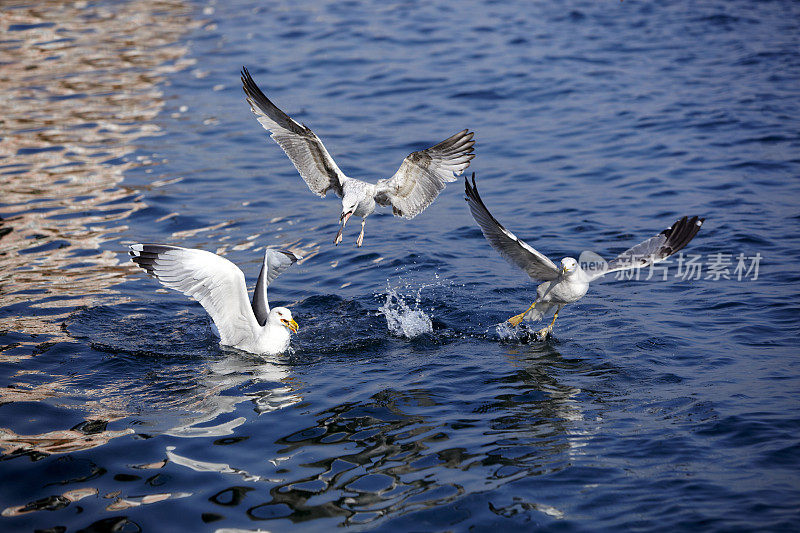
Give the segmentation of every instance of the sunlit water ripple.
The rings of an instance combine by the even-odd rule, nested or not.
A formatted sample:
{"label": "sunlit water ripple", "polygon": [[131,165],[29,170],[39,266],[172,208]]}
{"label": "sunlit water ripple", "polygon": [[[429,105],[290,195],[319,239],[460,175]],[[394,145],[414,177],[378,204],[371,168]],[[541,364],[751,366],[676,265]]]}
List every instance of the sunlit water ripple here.
{"label": "sunlit water ripple", "polygon": [[[8,4],[0,15],[0,94],[4,96],[0,165],[0,522],[2,531],[101,531],[328,530],[345,525],[358,530],[484,530],[498,527],[555,530],[789,530],[798,522],[798,333],[800,153],[800,10],[794,2],[618,3],[383,3],[129,2]],[[462,183],[451,184],[431,207],[413,221],[398,221],[385,211],[368,218],[364,248],[354,248],[357,226],[334,248],[338,201],[314,198],[284,155],[264,134],[245,103],[237,76],[246,64],[271,98],[318,134],[346,173],[369,179],[390,176],[405,155],[467,127],[477,132],[475,169],[485,201],[499,219],[556,260],[588,249],[611,256],[688,213],[708,219],[687,254],[732,254],[731,279],[675,279],[605,280],[559,317],[553,339],[543,343],[497,325],[530,304],[534,286],[489,248],[464,206]],[[164,242],[216,251],[242,266],[252,286],[265,245],[288,246],[307,257],[270,287],[271,300],[291,307],[301,326],[290,354],[266,359],[219,347],[200,306],[140,275],[125,255],[127,243]],[[732,274],[739,253],[762,256],[757,280]]]}

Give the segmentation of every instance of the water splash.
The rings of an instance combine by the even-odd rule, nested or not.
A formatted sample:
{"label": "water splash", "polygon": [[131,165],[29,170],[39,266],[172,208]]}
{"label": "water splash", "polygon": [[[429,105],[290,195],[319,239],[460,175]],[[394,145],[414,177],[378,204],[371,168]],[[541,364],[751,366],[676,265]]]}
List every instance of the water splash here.
{"label": "water splash", "polygon": [[496,325],[496,333],[501,341],[522,341],[527,342],[533,340],[546,340],[539,333],[540,329],[534,327],[529,321],[523,321],[520,325],[515,327],[510,325],[506,320]]}
{"label": "water splash", "polygon": [[431,319],[420,307],[420,289],[416,292],[413,308],[407,304],[404,296],[400,294],[392,287],[388,287],[385,302],[378,310],[386,317],[388,328],[393,335],[400,336],[411,339],[427,333],[432,333],[433,327]]}
{"label": "water splash", "polygon": [[510,325],[506,320],[496,325],[496,332],[498,336],[501,340],[515,340],[519,339],[520,335],[520,328],[514,327]]}

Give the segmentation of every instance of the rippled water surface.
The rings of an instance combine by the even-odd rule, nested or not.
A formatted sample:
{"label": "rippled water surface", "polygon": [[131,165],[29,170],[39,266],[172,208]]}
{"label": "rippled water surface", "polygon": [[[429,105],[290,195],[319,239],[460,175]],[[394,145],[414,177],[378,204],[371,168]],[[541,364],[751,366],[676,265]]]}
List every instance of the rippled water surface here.
{"label": "rippled water surface", "polygon": [[[800,276],[800,9],[795,2],[357,2],[5,2],[0,13],[0,136],[0,529],[4,531],[329,531],[337,526],[392,531],[517,529],[574,530],[789,530],[800,523],[800,362],[798,355]],[[477,133],[475,170],[486,204],[501,221],[555,260],[589,249],[608,257],[654,234],[684,214],[706,216],[706,225],[684,252],[699,255],[703,273],[685,280],[674,261],[666,275],[600,282],[556,321],[555,338],[541,343],[497,325],[531,304],[534,285],[488,247],[463,202],[463,182],[450,184],[433,205],[413,221],[399,221],[385,210],[368,218],[364,248],[354,248],[357,224],[333,247],[340,203],[313,197],[279,148],[268,139],[245,104],[237,74],[246,64],[271,99],[320,135],[344,172],[372,180],[392,175],[405,155],[468,127]],[[254,284],[265,245],[290,247],[306,257],[270,287],[271,301],[292,307],[301,327],[290,354],[266,359],[218,347],[201,306],[143,276],[127,259],[128,243],[166,242],[216,251],[240,265]],[[758,275],[735,271],[739,254],[760,258]],[[726,278],[710,270],[716,256],[730,261]]]}

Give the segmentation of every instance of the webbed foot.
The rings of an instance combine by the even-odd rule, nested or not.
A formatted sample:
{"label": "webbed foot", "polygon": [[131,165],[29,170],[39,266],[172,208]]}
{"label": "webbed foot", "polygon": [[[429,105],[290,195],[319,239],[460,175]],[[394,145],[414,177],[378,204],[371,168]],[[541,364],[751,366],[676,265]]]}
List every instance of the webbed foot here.
{"label": "webbed foot", "polygon": [[507,320],[511,325],[515,327],[519,325],[522,321],[527,313],[527,311],[522,313],[521,313],[512,317]]}
{"label": "webbed foot", "polygon": [[522,313],[519,314],[512,317],[507,320],[511,325],[515,327],[519,325],[530,310],[531,310],[535,307],[536,303],[535,301],[531,306]]}

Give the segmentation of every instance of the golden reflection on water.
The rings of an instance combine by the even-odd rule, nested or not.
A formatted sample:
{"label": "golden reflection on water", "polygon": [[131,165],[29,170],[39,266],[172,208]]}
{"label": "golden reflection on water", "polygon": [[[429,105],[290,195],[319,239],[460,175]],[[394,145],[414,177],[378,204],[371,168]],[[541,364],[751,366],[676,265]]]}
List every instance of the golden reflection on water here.
{"label": "golden reflection on water", "polygon": [[[186,414],[164,421],[165,427],[156,430],[168,429],[165,434],[185,438],[225,437],[246,421],[243,417],[212,426],[206,424],[222,415],[233,411],[238,404],[249,401],[259,414],[289,407],[303,401],[299,391],[304,385],[290,375],[287,365],[260,359],[248,354],[233,352],[227,357],[212,363],[201,371],[200,384],[189,397],[183,398],[181,407]],[[101,404],[87,409],[102,413],[103,420],[87,421],[69,430],[61,430],[32,435],[22,435],[0,427],[0,455],[12,456],[27,455],[33,460],[46,455],[71,453],[101,446],[114,438],[135,433],[132,428],[115,431],[106,429],[107,422],[115,419],[113,404]],[[166,447],[164,461],[130,466],[138,470],[160,470],[170,463],[188,468],[198,472],[212,472],[241,476],[244,481],[274,481],[225,464],[196,460],[176,454],[173,447]],[[92,487],[50,496],[39,500],[5,508],[1,516],[17,516],[36,511],[60,508],[87,496],[98,496],[98,490]],[[102,495],[111,502],[105,507],[107,511],[114,512],[171,499],[190,497],[191,492],[163,492],[125,496],[119,490]],[[44,386],[33,389],[22,389],[11,387],[0,389],[0,405],[10,401],[36,401],[58,395],[57,387]],[[242,387],[249,389],[246,393],[235,396],[224,396],[221,392]],[[108,391],[110,399],[116,397],[113,391]],[[126,416],[121,412],[116,418]]]}
{"label": "golden reflection on water", "polygon": [[[78,306],[92,306],[114,295],[113,287],[130,271],[107,246],[125,227],[125,219],[144,205],[138,192],[121,185],[124,173],[133,167],[154,164],[145,157],[131,158],[138,138],[160,134],[153,120],[165,105],[159,85],[166,76],[191,64],[179,39],[198,24],[190,18],[190,8],[182,2],[135,0],[111,5],[99,5],[82,2],[41,1],[34,4],[5,2],[0,17],[3,38],[0,44],[0,95],[3,105],[0,151],[0,306],[0,331],[14,331],[35,337],[44,334],[48,342],[30,341],[33,350],[17,350],[25,341],[0,349],[0,359],[11,360],[34,356],[53,342],[66,338],[60,322]],[[5,453],[65,453],[99,446],[132,430],[108,431],[104,424],[88,433],[75,428],[25,436],[0,427],[0,449]],[[0,389],[0,402],[39,401],[69,392],[68,379],[49,372],[38,385],[17,384]],[[103,408],[105,421],[118,417]],[[21,377],[37,372],[30,370],[17,373]]]}
{"label": "golden reflection on water", "polygon": [[124,173],[135,166],[153,164],[147,158],[131,159],[137,139],[160,133],[152,121],[165,105],[158,85],[165,75],[189,66],[186,47],[177,43],[180,37],[196,24],[189,17],[189,8],[181,2],[134,1],[107,6],[78,2],[47,1],[15,6],[6,2],[0,16],[4,38],[0,46],[0,93],[4,101],[0,150],[0,291],[3,307],[19,304],[48,312],[10,313],[0,319],[0,329],[30,334],[62,335],[59,321],[78,305],[92,305],[113,294],[112,287],[124,278],[129,268],[118,263],[116,254],[103,245],[125,229],[125,218],[145,206],[137,192],[121,185]]}
{"label": "golden reflection on water", "polygon": [[79,429],[61,430],[32,435],[21,435],[7,429],[0,428],[0,449],[5,454],[42,454],[47,455],[80,451],[100,446],[119,436],[130,434],[134,432],[131,428],[117,431],[103,430],[95,433],[83,431]]}
{"label": "golden reflection on water", "polygon": [[[160,85],[166,76],[192,65],[181,37],[202,23],[191,18],[192,7],[180,1],[133,0],[109,5],[72,2],[4,3],[0,18],[4,38],[0,42],[0,97],[3,103],[0,160],[0,332],[22,333],[21,340],[0,348],[0,361],[20,361],[46,351],[54,342],[73,341],[61,324],[77,309],[122,301],[113,287],[138,270],[127,262],[120,264],[116,250],[124,250],[124,243],[115,243],[131,214],[145,207],[142,193],[123,184],[125,173],[137,167],[158,164],[145,156],[133,156],[139,138],[161,134],[154,121],[165,105]],[[142,402],[150,400],[166,409],[198,409],[202,418],[233,410],[231,405],[216,405],[220,389],[200,385],[194,398],[171,399],[131,379],[98,379],[89,390],[75,383],[92,381],[85,375],[60,376],[51,370],[20,369],[14,377],[20,381],[0,390],[0,403],[75,397],[87,399],[78,406],[94,419],[113,420],[129,415],[128,397]],[[232,222],[225,221],[172,234],[172,239],[179,241],[204,232],[220,242],[218,253],[251,249],[254,253],[264,249],[257,233],[238,243],[225,234]],[[36,443],[42,435],[20,436],[9,430],[1,430],[0,449],[18,445],[21,438]],[[315,254],[319,245],[291,243],[298,252],[308,257]],[[174,184],[181,177],[153,181],[140,191]],[[43,453],[58,453],[58,447],[29,447]],[[293,222],[274,220],[289,226]]]}
{"label": "golden reflection on water", "polygon": [[90,496],[94,496],[98,494],[98,490],[94,488],[83,488],[81,489],[71,490],[59,495],[49,497],[37,502],[31,502],[25,505],[9,507],[3,510],[1,514],[4,517],[20,516],[32,512],[44,509],[52,510],[67,506],[69,504]]}

